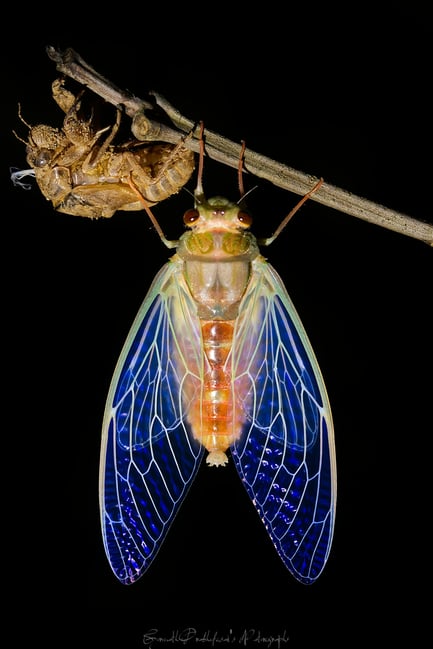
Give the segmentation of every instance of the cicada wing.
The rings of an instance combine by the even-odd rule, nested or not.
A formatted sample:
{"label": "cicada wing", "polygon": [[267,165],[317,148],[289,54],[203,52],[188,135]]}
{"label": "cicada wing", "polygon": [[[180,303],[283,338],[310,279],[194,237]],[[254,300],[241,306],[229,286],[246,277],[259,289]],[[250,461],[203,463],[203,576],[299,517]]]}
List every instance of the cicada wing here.
{"label": "cicada wing", "polygon": [[107,399],[103,425],[100,470],[100,504],[102,531],[105,548],[111,567],[119,580],[125,584],[133,583],[145,572],[154,558],[183,499],[199,467],[203,449],[190,435],[186,422],[187,401],[201,385],[201,341],[199,324],[190,302],[191,298],[182,276],[177,270],[175,263],[169,263],[160,271],[143,303],[130,331],[116,367]]}
{"label": "cicada wing", "polygon": [[316,359],[301,322],[280,278],[270,265],[261,259],[254,261],[252,278],[241,305],[233,345],[233,377],[236,400],[244,414],[245,425],[241,438],[231,448],[237,470],[283,562],[297,579],[306,584],[312,583],[321,573],[329,555],[333,534],[336,500],[336,466],[332,417],[324,382]]}

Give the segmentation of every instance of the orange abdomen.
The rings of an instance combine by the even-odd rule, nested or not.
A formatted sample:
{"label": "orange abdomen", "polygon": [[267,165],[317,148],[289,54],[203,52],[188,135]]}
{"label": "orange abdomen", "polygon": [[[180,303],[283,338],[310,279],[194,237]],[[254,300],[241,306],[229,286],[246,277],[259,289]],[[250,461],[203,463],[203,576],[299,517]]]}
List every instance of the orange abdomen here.
{"label": "orange abdomen", "polygon": [[206,358],[204,379],[200,397],[193,403],[189,413],[189,417],[194,437],[210,452],[206,463],[217,466],[228,462],[225,452],[232,443],[239,437],[242,426],[242,422],[237,415],[236,401],[233,392],[231,373],[231,358],[230,353],[232,345],[234,327],[232,321],[202,321],[202,332],[204,352]]}

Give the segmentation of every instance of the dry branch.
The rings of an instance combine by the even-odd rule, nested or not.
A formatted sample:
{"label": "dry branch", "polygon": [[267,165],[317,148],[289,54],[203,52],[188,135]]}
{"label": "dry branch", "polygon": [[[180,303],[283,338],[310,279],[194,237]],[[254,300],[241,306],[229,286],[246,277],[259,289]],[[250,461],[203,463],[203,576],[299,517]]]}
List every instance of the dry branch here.
{"label": "dry branch", "polygon": [[[179,130],[182,134],[192,132],[193,136],[188,139],[187,146],[193,150],[198,151],[199,128],[194,122],[186,118],[163,97],[155,93],[146,101],[119,89],[90,66],[72,48],[60,53],[52,47],[47,47],[47,54],[55,62],[58,71],[89,88],[105,100],[115,106],[122,106],[126,114],[131,117],[133,134],[140,140],[175,143],[179,142]],[[416,239],[433,246],[433,225],[423,222],[324,182],[311,199],[339,211]],[[274,185],[300,195],[305,195],[317,182],[317,178],[284,165],[253,151],[246,149],[244,157],[245,167],[248,172],[269,181]],[[205,128],[206,153],[212,159],[234,168],[238,167],[241,144],[233,142]],[[156,106],[165,113],[172,126],[161,123],[158,119],[151,119]]]}

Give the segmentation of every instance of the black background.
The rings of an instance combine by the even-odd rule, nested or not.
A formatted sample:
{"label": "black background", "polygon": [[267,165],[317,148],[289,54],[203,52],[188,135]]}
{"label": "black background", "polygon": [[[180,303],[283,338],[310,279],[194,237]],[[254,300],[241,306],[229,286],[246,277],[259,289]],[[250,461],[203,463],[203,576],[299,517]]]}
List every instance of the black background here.
{"label": "black background", "polygon": [[[13,22],[14,41],[2,54],[5,76],[1,132],[5,314],[5,358],[12,358],[11,370],[5,368],[11,425],[4,431],[8,477],[4,497],[9,523],[3,560],[18,588],[8,595],[24,619],[39,605],[43,610],[36,625],[24,624],[16,632],[63,644],[74,634],[91,647],[139,647],[147,630],[156,628],[159,639],[194,628],[195,639],[228,636],[239,647],[242,633],[254,629],[246,646],[266,646],[259,638],[286,634],[282,647],[308,647],[337,640],[344,646],[392,645],[397,639],[411,647],[427,632],[429,622],[423,611],[422,583],[427,580],[431,542],[428,526],[431,509],[428,456],[431,436],[432,252],[426,244],[310,202],[266,253],[282,277],[306,327],[326,380],[335,420],[339,487],[335,540],[328,564],[319,581],[310,588],[297,583],[283,567],[232,466],[214,472],[203,466],[152,567],[135,586],[118,585],[105,559],[99,528],[97,495],[100,427],[108,385],[124,338],[155,274],[169,255],[142,212],[118,214],[105,222],[58,214],[35,187],[27,192],[11,185],[8,167],[26,168],[24,145],[13,136],[13,129],[25,140],[28,131],[16,114],[19,101],[26,122],[60,125],[62,116],[49,95],[56,68],[46,55],[44,46],[71,47],[111,81],[141,97],[150,89],[157,90],[188,117],[267,156],[418,219],[431,222],[431,166],[431,25],[412,5],[379,14],[368,9],[330,9],[325,5],[307,10],[247,6],[236,15],[223,7],[144,7],[136,15],[130,6],[104,12],[104,25],[73,15],[56,19],[51,29],[27,14]],[[246,188],[258,185],[248,203],[255,216],[254,232],[269,235],[299,198],[251,177]],[[182,191],[153,210],[168,236],[175,238],[182,232],[182,215],[192,198]],[[237,199],[236,172],[208,160],[204,180],[206,193]],[[185,646],[212,646],[192,640]],[[65,616],[59,631],[57,616]]]}

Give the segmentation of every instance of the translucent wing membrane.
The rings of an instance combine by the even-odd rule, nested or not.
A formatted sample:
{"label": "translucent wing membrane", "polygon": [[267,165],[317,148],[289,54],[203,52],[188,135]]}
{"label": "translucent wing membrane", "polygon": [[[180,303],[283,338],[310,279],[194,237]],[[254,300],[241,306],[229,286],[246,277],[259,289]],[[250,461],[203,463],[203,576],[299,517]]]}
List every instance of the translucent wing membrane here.
{"label": "translucent wing membrane", "polygon": [[[240,305],[231,348],[226,365],[232,376],[233,421],[244,421],[242,433],[231,449],[236,468],[248,493],[285,565],[299,581],[309,584],[320,575],[329,554],[333,533],[336,493],[336,472],[331,412],[320,371],[302,325],[279,277],[270,265],[259,257],[252,262],[252,273]],[[204,448],[189,433],[188,415],[191,404],[202,406],[205,357],[197,306],[190,295],[181,264],[170,262],[159,273],[135,320],[114,373],[104,417],[101,462],[100,503],[105,548],[114,573],[125,584],[131,583],[141,576],[153,560],[198,469]]]}
{"label": "translucent wing membrane", "polygon": [[240,440],[233,445],[232,453],[236,467],[249,495],[285,565],[299,581],[307,584],[313,582],[320,574],[327,559],[332,541],[336,493],[336,473],[331,412],[320,371],[302,325],[280,279],[272,267],[260,259],[252,263],[254,272],[242,304],[233,344],[233,380],[238,402],[244,410],[245,428]]}
{"label": "translucent wing membrane", "polygon": [[134,322],[115,371],[107,401],[103,427],[100,479],[100,504],[103,535],[106,552],[113,570],[120,581],[126,584],[132,583],[142,575],[154,558],[183,499],[198,469],[203,450],[190,436],[185,425],[186,416],[184,410],[188,405],[185,395],[193,399],[201,384],[201,341],[197,318],[190,319],[189,315],[194,313],[183,277],[176,274],[174,264],[167,264],[158,275]]}

